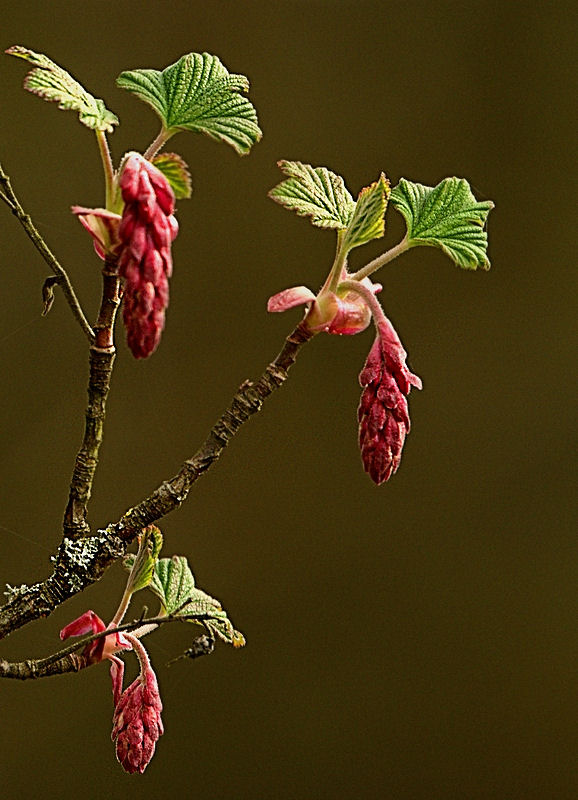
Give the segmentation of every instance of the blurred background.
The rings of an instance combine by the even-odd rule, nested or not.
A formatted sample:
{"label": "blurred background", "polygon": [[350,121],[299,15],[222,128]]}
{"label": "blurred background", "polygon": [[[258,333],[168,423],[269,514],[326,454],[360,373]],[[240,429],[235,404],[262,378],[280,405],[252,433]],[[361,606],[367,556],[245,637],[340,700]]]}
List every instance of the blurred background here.
{"label": "blurred background", "polygon": [[[157,132],[156,116],[113,82],[122,69],[163,68],[189,51],[216,53],[231,71],[247,74],[265,138],[246,159],[205,137],[181,134],[170,143],[191,165],[195,196],[180,203],[167,327],[159,351],[145,363],[132,360],[119,325],[117,360],[90,520],[102,528],[172,475],[197,448],[244,378],[257,378],[299,318],[299,311],[267,316],[266,298],[294,283],[320,287],[333,258],[334,236],[270,202],[266,193],[281,177],[275,162],[282,157],[326,166],[343,175],[353,194],[386,171],[394,186],[401,176],[431,185],[450,174],[468,178],[477,197],[496,201],[489,225],[491,272],[462,272],[434,248],[414,249],[382,270],[383,300],[425,388],[410,395],[412,426],[398,474],[378,489],[362,471],[356,440],[357,377],[373,338],[370,332],[354,337],[319,337],[303,351],[286,385],[238,435],[218,464],[196,484],[187,505],[164,520],[165,552],[188,555],[200,587],[219,598],[248,641],[244,651],[220,646],[209,659],[165,665],[191,643],[190,631],[174,625],[149,638],[165,707],[165,732],[145,776],[126,776],[116,762],[110,736],[113,699],[105,666],[39,682],[1,684],[0,772],[4,797],[158,798],[185,793],[200,800],[382,798],[399,800],[566,799],[578,797],[577,631],[578,547],[571,520],[575,436],[570,348],[575,290],[574,194],[575,13],[572,5],[441,2],[315,1],[39,3],[22,1],[3,17],[1,49],[17,43],[47,54],[70,71],[121,118],[110,142],[116,162],[129,148],[143,151]],[[4,205],[0,210],[2,289],[0,324],[1,393],[0,581],[18,585],[44,579],[59,536],[70,474],[84,425],[87,347],[60,294],[47,318],[41,318],[41,286],[48,270]],[[1,68],[0,158],[23,204],[67,269],[92,320],[99,300],[99,261],[69,205],[103,205],[103,187],[96,140],[77,120],[21,90],[26,63],[5,56]],[[98,585],[1,644],[2,658],[38,658],[58,648],[58,629],[89,607],[109,620],[122,592],[124,574],[115,565]],[[355,250],[350,263],[356,269],[402,238],[402,219],[390,208],[385,239]],[[135,602],[134,615],[155,601],[143,593]]]}

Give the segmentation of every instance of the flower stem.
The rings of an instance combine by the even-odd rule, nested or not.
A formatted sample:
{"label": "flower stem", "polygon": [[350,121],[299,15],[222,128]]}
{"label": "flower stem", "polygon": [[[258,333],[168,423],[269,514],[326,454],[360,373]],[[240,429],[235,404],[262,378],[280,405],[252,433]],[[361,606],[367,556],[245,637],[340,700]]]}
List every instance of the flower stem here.
{"label": "flower stem", "polygon": [[108,627],[111,628],[116,628],[121,624],[130,603],[132,592],[128,584],[128,582],[116,612]]}
{"label": "flower stem", "polygon": [[146,671],[151,669],[150,661],[146,650],[140,641],[132,634],[126,633],[125,636],[132,646],[134,651],[138,658],[141,670],[141,678]]}
{"label": "flower stem", "polygon": [[157,136],[149,146],[144,154],[144,158],[149,161],[150,161],[171,137],[173,133],[166,131],[163,126]]}
{"label": "flower stem", "polygon": [[97,130],[96,135],[104,171],[106,192],[106,208],[114,212],[114,197],[115,193],[114,186],[114,169],[106,136],[105,131]]}
{"label": "flower stem", "polygon": [[352,280],[359,281],[367,277],[377,270],[397,257],[410,248],[410,241],[406,236],[402,241],[392,248],[376,258],[358,271],[350,276]]}
{"label": "flower stem", "polygon": [[319,294],[328,291],[335,293],[338,285],[341,279],[344,275],[344,268],[346,267],[347,259],[347,251],[343,250],[341,231],[339,231],[338,234],[336,252],[333,264],[329,274]]}

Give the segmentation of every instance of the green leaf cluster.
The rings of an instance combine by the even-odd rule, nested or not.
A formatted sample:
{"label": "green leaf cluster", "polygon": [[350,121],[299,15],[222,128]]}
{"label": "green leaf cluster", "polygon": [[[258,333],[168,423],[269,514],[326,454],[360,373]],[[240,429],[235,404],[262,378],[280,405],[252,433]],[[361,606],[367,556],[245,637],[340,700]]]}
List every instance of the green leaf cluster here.
{"label": "green leaf cluster", "polygon": [[476,201],[466,180],[453,177],[443,180],[435,187],[429,187],[403,179],[390,193],[389,182],[383,172],[378,181],[361,190],[355,202],[341,177],[324,167],[314,167],[300,162],[280,161],[279,166],[288,177],[269,192],[269,196],[278,203],[302,216],[307,216],[314,226],[339,230],[342,251],[346,253],[353,248],[384,235],[384,218],[389,200],[403,215],[407,226],[406,247],[425,245],[438,247],[450,257],[458,266],[469,269],[481,268],[488,269],[490,264],[487,254],[487,234],[484,228],[488,214],[494,205],[491,201]]}
{"label": "green leaf cluster", "polygon": [[113,126],[118,125],[118,119],[115,114],[108,110],[102,100],[94,97],[66,71],[46,56],[21,46],[16,45],[6,49],[6,53],[23,59],[35,66],[26,76],[24,82],[24,88],[48,101],[57,103],[60,109],[78,111],[80,122],[87,127],[96,131],[113,132]]}
{"label": "green leaf cluster", "polygon": [[126,569],[130,571],[129,583],[133,592],[147,587],[159,598],[161,605],[161,614],[171,616],[186,616],[192,622],[199,622],[214,636],[236,647],[241,647],[246,643],[242,634],[234,628],[226,613],[218,601],[197,587],[186,557],[176,555],[171,558],[158,558],[163,539],[156,526],[149,526],[139,538],[139,553],[126,556],[123,563]]}
{"label": "green leaf cluster", "polygon": [[228,143],[241,155],[249,152],[251,148],[262,136],[255,108],[244,95],[249,90],[249,81],[245,76],[229,73],[218,57],[207,53],[189,53],[162,71],[151,69],[138,69],[122,72],[117,80],[117,85],[131,92],[151,107],[160,117],[165,135],[165,140],[178,131],[204,132],[214,139]]}

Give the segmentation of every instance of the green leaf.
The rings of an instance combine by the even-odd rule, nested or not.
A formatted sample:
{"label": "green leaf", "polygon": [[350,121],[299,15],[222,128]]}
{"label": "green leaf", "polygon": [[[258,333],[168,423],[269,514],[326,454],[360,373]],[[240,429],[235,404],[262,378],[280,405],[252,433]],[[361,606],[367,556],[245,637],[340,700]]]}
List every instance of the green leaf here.
{"label": "green leaf", "polygon": [[123,565],[131,572],[127,584],[127,590],[133,593],[147,587],[153,578],[155,566],[158,560],[158,556],[162,547],[163,539],[161,532],[156,526],[150,525],[138,536],[139,548],[137,554],[128,554],[123,560]]}
{"label": "green leaf", "polygon": [[190,172],[187,164],[180,155],[172,153],[162,153],[152,158],[152,163],[164,174],[173,190],[176,199],[187,199],[191,197],[192,193],[192,185]]}
{"label": "green leaf", "polygon": [[355,207],[355,202],[346,187],[343,178],[324,167],[315,167],[299,162],[282,160],[277,164],[289,178],[278,185],[269,192],[269,197],[278,203],[294,211],[301,216],[309,216],[313,225],[324,228],[345,229],[348,225]]}
{"label": "green leaf", "polygon": [[80,122],[90,129],[100,131],[113,132],[113,126],[118,124],[118,118],[106,108],[103,101],[94,97],[66,71],[59,66],[46,56],[21,46],[16,45],[9,48],[4,52],[24,59],[35,66],[26,76],[24,82],[24,88],[48,101],[57,102],[60,109],[78,111]]}
{"label": "green leaf", "polygon": [[241,633],[235,630],[227,615],[218,601],[196,587],[193,575],[185,557],[181,556],[174,556],[170,559],[166,558],[157,561],[152,581],[149,588],[160,598],[163,610],[166,614],[187,615],[193,615],[215,635],[236,647],[244,646],[245,640]]}
{"label": "green leaf", "polygon": [[251,148],[262,136],[255,109],[249,100],[242,95],[249,90],[249,80],[243,75],[230,74],[218,57],[208,54],[189,53],[162,71],[151,69],[139,69],[122,72],[116,81],[118,86],[131,92],[151,106],[161,119],[164,130],[169,136],[181,130],[204,133],[217,140],[227,142],[241,155],[249,152]]}
{"label": "green leaf", "polygon": [[353,248],[366,243],[376,238],[382,237],[384,233],[384,216],[390,191],[389,182],[382,172],[379,180],[361,190],[355,204],[355,208],[343,237],[342,247],[347,252]]}
{"label": "green leaf", "polygon": [[487,256],[487,234],[484,228],[488,213],[495,205],[490,201],[477,202],[466,179],[451,177],[443,180],[435,187],[429,187],[402,179],[391,193],[391,202],[405,218],[410,247],[424,245],[438,247],[460,267],[468,269],[490,269],[490,262]]}
{"label": "green leaf", "polygon": [[181,556],[174,556],[170,558],[159,559],[156,564],[150,588],[160,599],[164,612],[170,615],[181,609],[189,600],[195,590],[194,578],[185,557]]}

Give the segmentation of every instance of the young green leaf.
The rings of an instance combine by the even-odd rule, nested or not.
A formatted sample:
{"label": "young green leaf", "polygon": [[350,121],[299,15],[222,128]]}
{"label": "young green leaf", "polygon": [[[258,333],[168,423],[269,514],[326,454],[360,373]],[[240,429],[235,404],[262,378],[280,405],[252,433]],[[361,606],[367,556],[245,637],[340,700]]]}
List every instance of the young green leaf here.
{"label": "young green leaf", "polygon": [[171,558],[164,558],[157,561],[151,583],[149,588],[159,597],[164,612],[170,615],[179,610],[187,603],[195,589],[194,578],[185,557],[176,555]]}
{"label": "young green leaf", "polygon": [[490,269],[490,262],[487,256],[487,232],[483,229],[489,212],[495,205],[490,201],[477,202],[466,180],[452,177],[443,180],[435,187],[429,187],[402,179],[391,193],[391,202],[406,219],[408,246],[428,245],[440,248],[460,267],[468,269]]}
{"label": "young green leaf", "polygon": [[127,590],[133,593],[147,587],[153,578],[155,566],[158,560],[158,556],[162,547],[163,539],[161,532],[156,526],[150,524],[138,537],[139,547],[136,555],[130,554],[124,558],[123,564],[130,572],[127,584]]}
{"label": "young green leaf", "polygon": [[152,581],[149,588],[160,598],[163,611],[167,614],[183,614],[196,616],[215,635],[236,647],[241,647],[245,643],[244,636],[234,629],[227,615],[218,601],[196,587],[193,575],[185,557],[181,556],[174,556],[170,559],[166,558],[157,561]]}
{"label": "young green leaf", "polygon": [[78,111],[80,122],[89,128],[98,131],[113,132],[113,126],[118,124],[118,118],[106,108],[103,101],[94,97],[66,71],[59,66],[46,56],[21,46],[17,45],[8,48],[5,52],[23,59],[35,66],[26,76],[24,82],[24,88],[48,101],[57,102],[60,109]]}
{"label": "young green leaf", "polygon": [[315,167],[299,162],[282,160],[277,164],[288,177],[269,192],[269,197],[278,203],[294,211],[301,216],[309,216],[313,225],[324,228],[345,229],[348,225],[355,207],[355,202],[346,187],[343,178],[324,167]]}
{"label": "young green leaf", "polygon": [[192,186],[191,177],[188,166],[184,160],[180,155],[173,153],[160,153],[153,158],[152,162],[164,175],[167,179],[174,193],[177,200],[190,198],[192,194]]}
{"label": "young green leaf", "polygon": [[217,140],[227,142],[241,155],[248,153],[252,147],[262,136],[255,109],[249,100],[242,95],[249,90],[249,81],[244,75],[230,74],[216,55],[189,53],[162,71],[151,69],[139,69],[122,72],[117,79],[117,85],[131,92],[151,106],[161,119],[166,141],[170,136],[179,131],[202,132]]}
{"label": "young green leaf", "polygon": [[378,181],[365,188],[360,192],[343,238],[342,248],[347,252],[353,248],[366,243],[376,238],[382,237],[384,233],[384,217],[390,192],[389,183],[383,172]]}

